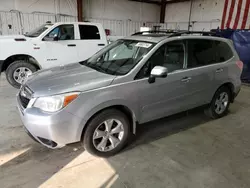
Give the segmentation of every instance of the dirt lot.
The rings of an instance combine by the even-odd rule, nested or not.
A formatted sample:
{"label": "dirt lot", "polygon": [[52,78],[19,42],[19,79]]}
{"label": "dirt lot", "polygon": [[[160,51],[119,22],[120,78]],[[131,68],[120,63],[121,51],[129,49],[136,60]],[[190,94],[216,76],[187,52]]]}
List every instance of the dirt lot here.
{"label": "dirt lot", "polygon": [[250,187],[250,125],[249,121],[250,113],[250,88],[243,87],[241,92],[235,103],[231,106],[229,115],[219,120],[210,120],[199,110],[195,110],[188,113],[183,113],[167,118],[142,125],[138,129],[138,134],[131,142],[130,146],[117,156],[107,159],[102,159],[93,157],[83,150],[80,144],[74,144],[58,150],[50,150],[34,142],[28,137],[24,131],[15,106],[15,95],[17,91],[9,86],[3,76],[0,81],[0,184],[2,188],[17,187],[33,188],[36,187],[70,187],[74,188],[79,187],[89,188],[94,187],[116,187],[120,188],[155,187],[168,187],[173,188],[180,187],[201,188],[199,187],[224,188],[229,188]]}

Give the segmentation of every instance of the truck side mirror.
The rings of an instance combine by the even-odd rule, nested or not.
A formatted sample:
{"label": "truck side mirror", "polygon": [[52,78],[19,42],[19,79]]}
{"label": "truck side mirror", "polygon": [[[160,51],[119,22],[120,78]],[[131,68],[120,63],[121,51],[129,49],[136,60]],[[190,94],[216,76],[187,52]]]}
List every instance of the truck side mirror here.
{"label": "truck side mirror", "polygon": [[53,37],[45,36],[43,39],[43,41],[58,41],[59,39],[59,37],[57,36]]}

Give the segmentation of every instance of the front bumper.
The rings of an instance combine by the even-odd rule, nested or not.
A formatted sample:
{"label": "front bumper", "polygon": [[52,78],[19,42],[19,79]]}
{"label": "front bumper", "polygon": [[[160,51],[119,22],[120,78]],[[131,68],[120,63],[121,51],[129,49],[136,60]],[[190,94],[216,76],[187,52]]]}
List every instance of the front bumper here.
{"label": "front bumper", "polygon": [[71,143],[78,142],[81,140],[81,132],[83,127],[82,124],[82,120],[79,118],[64,110],[59,111],[61,112],[50,114],[42,111],[36,108],[28,108],[24,109],[20,103],[19,95],[17,95],[17,104],[21,119],[24,125],[25,129],[29,136],[30,136],[35,140],[45,146],[52,149],[59,148]]}
{"label": "front bumper", "polygon": [[2,60],[0,60],[0,74],[1,74],[4,61]]}

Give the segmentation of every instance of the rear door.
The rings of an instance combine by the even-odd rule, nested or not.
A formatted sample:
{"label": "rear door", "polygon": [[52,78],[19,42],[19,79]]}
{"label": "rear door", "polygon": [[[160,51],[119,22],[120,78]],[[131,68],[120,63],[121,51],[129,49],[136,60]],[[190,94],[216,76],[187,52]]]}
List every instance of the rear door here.
{"label": "rear door", "polygon": [[189,96],[187,98],[186,104],[186,108],[192,108],[209,103],[214,93],[214,88],[216,88],[214,74],[216,70],[216,50],[214,47],[214,41],[206,39],[187,39],[186,42],[188,51],[187,52],[187,60],[186,69],[183,80],[185,83],[185,78],[187,83]]}
{"label": "rear door", "polygon": [[233,75],[238,72],[239,72],[237,68],[236,61],[235,59],[232,59],[234,55],[231,48],[228,44],[222,41],[214,41],[214,47],[216,55],[216,63],[214,67],[214,71],[215,79],[214,85],[215,85],[217,89],[219,87],[226,82],[231,82],[233,81],[229,79],[232,78],[233,80],[237,79],[235,80],[239,79],[239,77],[237,78],[236,79],[237,75]]}
{"label": "rear door", "polygon": [[102,48],[107,45],[107,42],[105,33],[102,28],[98,25],[82,24],[78,24],[79,38],[79,40],[77,40],[77,46],[79,61],[82,61],[87,59],[93,55]]}

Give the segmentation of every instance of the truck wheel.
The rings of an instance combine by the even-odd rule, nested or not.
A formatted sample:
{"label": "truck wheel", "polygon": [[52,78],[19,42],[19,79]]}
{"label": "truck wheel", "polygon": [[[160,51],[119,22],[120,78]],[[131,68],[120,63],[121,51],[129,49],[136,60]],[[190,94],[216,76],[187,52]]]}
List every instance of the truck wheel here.
{"label": "truck wheel", "polygon": [[222,86],[224,87],[219,88],[216,92],[210,104],[206,110],[205,108],[205,114],[211,118],[214,119],[220,118],[224,116],[228,113],[228,110],[230,105],[231,97],[231,93],[228,87]]}
{"label": "truck wheel", "polygon": [[8,81],[12,86],[16,88],[20,88],[21,84],[25,82],[26,80],[32,73],[37,71],[37,68],[33,65],[30,63],[23,60],[17,60],[19,61],[15,61],[9,65],[6,71],[6,76]]}
{"label": "truck wheel", "polygon": [[126,116],[121,112],[117,110],[113,109],[109,109],[102,112],[97,115],[88,123],[87,128],[85,132],[83,141],[84,147],[88,152],[96,156],[103,157],[107,157],[112,156],[119,152],[125,145],[127,143],[130,132],[129,127],[129,122]]}

